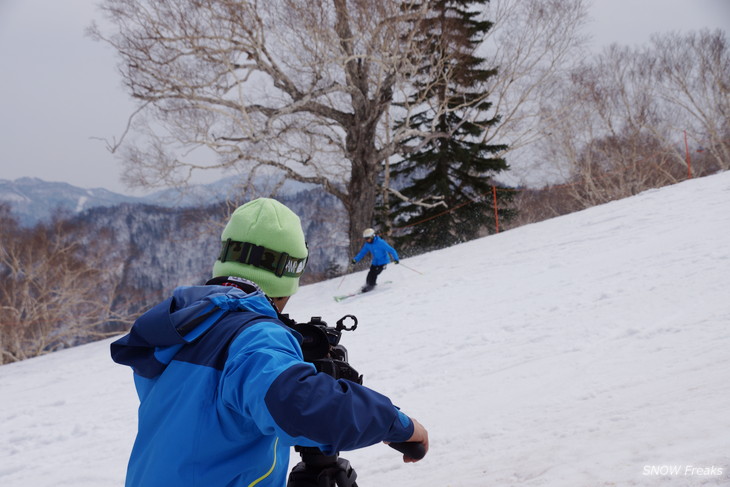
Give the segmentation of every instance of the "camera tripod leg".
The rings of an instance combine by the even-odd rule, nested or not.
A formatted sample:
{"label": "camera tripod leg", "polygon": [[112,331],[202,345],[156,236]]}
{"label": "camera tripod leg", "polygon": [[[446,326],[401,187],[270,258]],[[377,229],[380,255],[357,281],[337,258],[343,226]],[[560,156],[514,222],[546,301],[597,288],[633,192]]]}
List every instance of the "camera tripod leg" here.
{"label": "camera tripod leg", "polygon": [[314,465],[305,462],[301,462],[294,467],[291,472],[287,483],[287,487],[358,487],[356,481],[357,475],[355,471],[351,466],[348,460],[341,458],[333,457],[332,462],[327,464],[318,463]]}

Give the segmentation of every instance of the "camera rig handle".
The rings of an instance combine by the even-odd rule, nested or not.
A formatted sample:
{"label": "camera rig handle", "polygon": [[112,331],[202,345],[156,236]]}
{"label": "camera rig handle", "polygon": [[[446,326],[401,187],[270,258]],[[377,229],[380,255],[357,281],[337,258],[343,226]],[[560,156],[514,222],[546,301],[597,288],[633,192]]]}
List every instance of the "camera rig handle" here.
{"label": "camera rig handle", "polygon": [[387,444],[392,448],[415,460],[420,460],[425,456],[426,452],[424,447],[422,443],[414,442],[392,442]]}
{"label": "camera rig handle", "polygon": [[[341,331],[353,331],[357,328],[358,322],[357,318],[353,315],[348,314],[344,316],[336,322],[337,326],[336,325],[336,330]],[[344,324],[345,320],[349,318],[354,323],[349,327]]]}

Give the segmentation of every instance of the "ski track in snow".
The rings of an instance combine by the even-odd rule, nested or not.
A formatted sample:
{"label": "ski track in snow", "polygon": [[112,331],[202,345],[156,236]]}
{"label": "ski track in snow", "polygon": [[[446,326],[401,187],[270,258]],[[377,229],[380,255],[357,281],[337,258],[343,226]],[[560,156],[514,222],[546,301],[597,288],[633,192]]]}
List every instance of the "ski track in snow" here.
{"label": "ski track in snow", "polygon": [[[379,280],[393,280],[388,288],[336,304],[331,297],[358,289],[366,279],[364,272],[301,288],[285,310],[301,322],[320,315],[332,326],[346,313],[358,316],[358,329],[342,335],[352,365],[363,375],[365,384],[390,396],[398,406],[421,421],[429,430],[432,449],[420,464],[404,465],[396,451],[381,445],[342,454],[357,470],[359,486],[701,486],[730,485],[730,298],[730,176],[729,172],[661,189],[403,261],[403,265],[389,265]],[[137,400],[129,371],[110,362],[107,340],[0,367],[0,486],[121,486],[135,432]],[[643,476],[646,465],[716,466],[724,469],[723,476]],[[293,452],[291,466],[300,460]]]}

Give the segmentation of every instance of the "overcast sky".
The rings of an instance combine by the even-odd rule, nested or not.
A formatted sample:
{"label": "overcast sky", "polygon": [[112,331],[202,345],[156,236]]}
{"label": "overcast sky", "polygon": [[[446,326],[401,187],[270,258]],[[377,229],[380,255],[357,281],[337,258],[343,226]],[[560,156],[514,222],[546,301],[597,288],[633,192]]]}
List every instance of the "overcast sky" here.
{"label": "overcast sky", "polygon": [[[97,137],[110,139],[121,134],[133,105],[121,86],[120,76],[116,73],[114,54],[111,49],[86,37],[84,31],[98,14],[95,0],[0,0],[0,179],[15,179],[26,176],[37,177],[49,181],[61,181],[85,188],[103,187],[121,193],[134,194],[119,181],[120,169],[118,162]],[[651,33],[716,28],[730,31],[730,0],[593,0],[591,31],[596,48],[615,42],[633,45],[647,42]]]}

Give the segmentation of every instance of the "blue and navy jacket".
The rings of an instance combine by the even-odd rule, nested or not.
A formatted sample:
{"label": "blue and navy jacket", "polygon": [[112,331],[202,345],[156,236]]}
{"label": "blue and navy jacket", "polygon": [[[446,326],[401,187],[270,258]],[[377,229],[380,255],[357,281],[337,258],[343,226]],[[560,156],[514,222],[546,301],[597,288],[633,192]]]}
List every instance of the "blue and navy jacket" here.
{"label": "blue and navy jacket", "polygon": [[317,372],[312,364],[303,361],[299,334],[282,324],[265,296],[259,291],[248,294],[237,288],[225,286],[178,287],[171,297],[148,311],[137,320],[128,334],[110,345],[114,362],[131,366],[139,399],[138,431],[129,463],[126,486],[284,486],[286,482],[290,449],[294,445],[319,447],[326,455],[364,447],[382,441],[406,441],[413,433],[413,423],[387,397],[355,383]]}
{"label": "blue and navy jacket", "polygon": [[366,242],[358,254],[353,258],[357,263],[369,252],[372,256],[371,266],[380,266],[385,265],[391,262],[389,255],[392,256],[392,261],[398,261],[399,259],[397,252],[384,240],[378,236],[375,236],[372,242]]}

